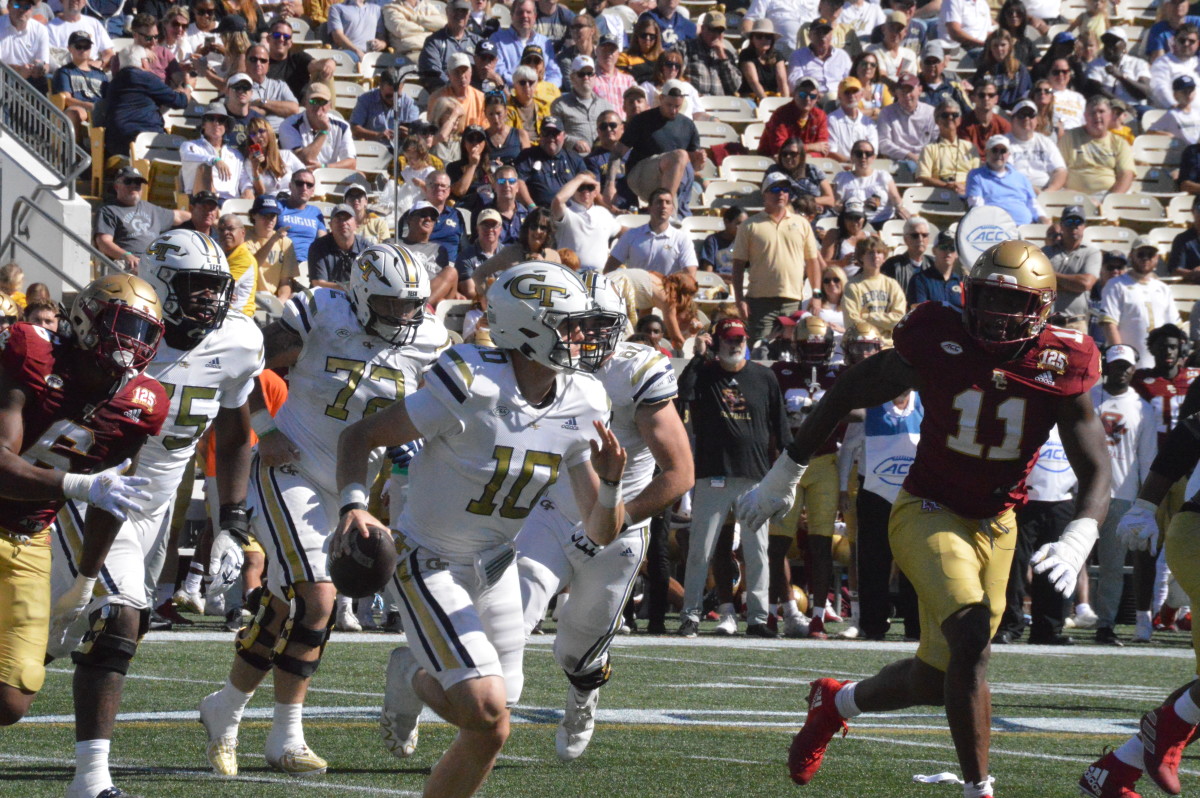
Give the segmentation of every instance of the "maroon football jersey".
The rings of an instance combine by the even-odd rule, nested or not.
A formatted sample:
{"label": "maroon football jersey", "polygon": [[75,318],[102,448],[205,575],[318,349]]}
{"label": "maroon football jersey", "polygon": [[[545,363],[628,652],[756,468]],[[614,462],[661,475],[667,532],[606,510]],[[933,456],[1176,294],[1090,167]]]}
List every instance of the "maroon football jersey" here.
{"label": "maroon football jersey", "polygon": [[1133,377],[1132,386],[1139,395],[1153,406],[1155,412],[1158,447],[1162,447],[1168,434],[1175,426],[1178,421],[1178,414],[1190,385],[1200,374],[1200,368],[1181,367],[1173,380],[1153,375],[1151,368],[1138,370]]}
{"label": "maroon football jersey", "polygon": [[[160,383],[142,374],[128,381],[114,397],[87,396],[75,383],[78,368],[72,368],[73,358],[86,355],[40,326],[18,322],[0,336],[0,366],[10,379],[26,388],[28,394],[23,411],[22,457],[37,466],[81,473],[95,473],[135,455],[145,440],[159,432],[169,408],[169,401]],[[19,534],[35,535],[50,525],[64,501],[34,502],[0,498],[0,528]]]}
{"label": "maroon football jersey", "polygon": [[[794,362],[777,361],[771,365],[783,393],[790,424],[793,430],[799,427],[809,409],[816,404],[833,385],[846,367],[839,365],[815,367]],[[818,456],[837,452],[846,432],[846,423],[840,424],[813,455]]]}
{"label": "maroon football jersey", "polygon": [[1100,375],[1099,353],[1091,338],[1074,331],[1048,326],[1016,360],[1004,361],[979,346],[964,327],[960,310],[933,302],[920,304],[894,329],[894,348],[920,375],[920,392],[925,411],[916,457],[903,486],[910,494],[942,504],[964,517],[981,519],[995,516],[1025,499],[1025,480],[1058,417],[1061,400],[1088,391]]}

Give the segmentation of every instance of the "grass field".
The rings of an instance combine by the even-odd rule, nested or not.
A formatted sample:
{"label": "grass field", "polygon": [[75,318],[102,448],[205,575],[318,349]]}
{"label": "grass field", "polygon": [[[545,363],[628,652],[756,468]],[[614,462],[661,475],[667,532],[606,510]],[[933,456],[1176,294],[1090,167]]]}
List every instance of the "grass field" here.
{"label": "grass field", "polygon": [[[818,779],[803,789],[792,786],[783,767],[788,743],[801,721],[808,680],[824,674],[857,679],[915,650],[909,643],[770,641],[702,636],[696,640],[638,635],[616,640],[613,681],[602,692],[596,735],[585,757],[565,767],[555,758],[553,739],[566,685],[551,656],[552,635],[535,637],[526,652],[526,688],[506,750],[482,794],[496,796],[805,796],[813,797],[920,796],[957,798],[961,787],[913,784],[913,773],[958,772],[943,715],[936,708],[860,717],[847,738],[835,740]],[[296,798],[300,796],[419,795],[426,774],[451,739],[451,728],[436,720],[424,724],[418,753],[405,763],[389,757],[378,741],[376,722],[388,654],[399,638],[385,633],[335,634],[309,697],[305,721],[308,743],[331,762],[328,775],[300,782],[269,771],[261,754],[273,706],[268,684],[252,700],[241,734],[241,776],[220,780],[208,771],[196,707],[199,699],[222,683],[233,655],[228,633],[206,618],[193,632],[152,634],[145,641],[133,666],[113,746],[114,775],[120,787],[146,798],[229,796]],[[1077,795],[1076,779],[1105,746],[1123,742],[1142,713],[1192,674],[1190,642],[1185,634],[1156,636],[1156,645],[1109,649],[1090,645],[1091,632],[1076,631],[1080,644],[1068,649],[1025,646],[996,647],[991,667],[994,702],[993,772],[998,796],[1036,798]],[[71,675],[66,665],[53,666],[31,716],[17,726],[0,732],[0,796],[61,796],[72,775]],[[1185,756],[1185,792],[1198,786],[1200,762]],[[1145,795],[1157,794],[1150,783],[1141,781]]]}

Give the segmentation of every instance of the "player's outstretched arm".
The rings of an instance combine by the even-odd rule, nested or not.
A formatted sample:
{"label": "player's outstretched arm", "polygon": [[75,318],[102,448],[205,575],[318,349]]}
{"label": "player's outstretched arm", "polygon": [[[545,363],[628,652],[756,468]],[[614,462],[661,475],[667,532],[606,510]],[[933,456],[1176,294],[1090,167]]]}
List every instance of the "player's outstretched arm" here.
{"label": "player's outstretched arm", "polygon": [[640,493],[625,505],[626,522],[633,524],[656,515],[669,507],[694,485],[694,463],[686,431],[673,401],[668,400],[657,404],[641,406],[635,411],[634,420],[639,433],[648,446],[658,467],[658,472]]}
{"label": "player's outstretched arm", "polygon": [[581,511],[584,531],[592,542],[598,545],[607,545],[613,541],[621,531],[625,518],[625,510],[621,497],[622,488],[621,481],[627,460],[625,450],[620,445],[612,431],[599,422],[593,421],[594,426],[600,438],[599,444],[596,440],[589,441],[592,455],[591,460],[572,467],[568,472],[577,506]]}

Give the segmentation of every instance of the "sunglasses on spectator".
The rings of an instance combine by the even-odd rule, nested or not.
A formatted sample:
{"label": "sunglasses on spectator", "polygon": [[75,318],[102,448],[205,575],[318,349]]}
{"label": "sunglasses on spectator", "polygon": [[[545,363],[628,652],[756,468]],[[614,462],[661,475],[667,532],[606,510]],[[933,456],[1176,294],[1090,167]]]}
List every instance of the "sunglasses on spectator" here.
{"label": "sunglasses on spectator", "polygon": [[993,91],[989,92],[979,91],[981,92],[977,92],[978,96],[986,98],[994,98],[998,96],[998,92]]}
{"label": "sunglasses on spectator", "polygon": [[682,63],[673,61],[668,61],[663,64],[664,68],[677,69],[682,69]]}
{"label": "sunglasses on spectator", "polygon": [[292,34],[280,32],[273,32],[269,35],[273,38],[278,40],[289,41],[293,38]]}
{"label": "sunglasses on spectator", "polygon": [[71,49],[86,51],[90,50],[92,46],[92,42],[78,42],[72,46],[71,44]]}
{"label": "sunglasses on spectator", "polygon": [[516,81],[516,85],[520,85],[524,86],[531,85],[535,85],[536,81],[525,79]]}
{"label": "sunglasses on spectator", "polygon": [[943,112],[938,115],[938,118],[942,120],[952,120],[961,118],[961,114],[957,112]]}
{"label": "sunglasses on spectator", "polygon": [[911,232],[905,235],[910,238],[919,238],[924,239],[930,237],[930,232]]}
{"label": "sunglasses on spectator", "polygon": [[580,185],[577,191],[582,192],[590,192],[595,191],[598,187],[594,184],[589,184]]}
{"label": "sunglasses on spectator", "polygon": [[840,278],[836,277],[825,277],[821,280],[823,284],[839,284],[842,282]]}
{"label": "sunglasses on spectator", "polygon": [[595,72],[592,70],[582,70],[577,73],[581,78],[591,78],[595,76]]}
{"label": "sunglasses on spectator", "polygon": [[549,233],[551,229],[549,225],[545,224],[539,224],[532,227],[532,231],[536,232]]}
{"label": "sunglasses on spectator", "polygon": [[1114,262],[1116,263],[1109,263],[1104,265],[1104,269],[1111,271],[1124,271],[1128,266],[1124,263]]}
{"label": "sunglasses on spectator", "polygon": [[1023,110],[1014,114],[1014,118],[1020,118],[1031,119],[1036,116],[1036,112],[1026,109],[1021,109]]}
{"label": "sunglasses on spectator", "polygon": [[1151,259],[1159,254],[1156,249],[1140,248],[1132,253],[1132,257],[1139,259]]}
{"label": "sunglasses on spectator", "polygon": [[790,188],[785,184],[778,184],[768,188],[766,192],[767,193],[779,195],[778,194],[786,193],[790,194]]}
{"label": "sunglasses on spectator", "polygon": [[1062,220],[1061,224],[1065,227],[1076,227],[1081,226],[1084,224],[1083,220],[1075,218],[1068,219]]}
{"label": "sunglasses on spectator", "polygon": [[247,61],[251,63],[269,63],[269,59],[260,57],[248,57]]}
{"label": "sunglasses on spectator", "polygon": [[1051,71],[1051,74],[1058,75],[1066,75],[1071,73],[1071,69],[1056,69]]}
{"label": "sunglasses on spectator", "polygon": [[216,12],[216,8],[211,8],[205,9],[196,7],[194,10],[195,14],[202,16],[215,16]]}
{"label": "sunglasses on spectator", "polygon": [[658,35],[654,33],[648,32],[645,32],[637,34],[637,38],[652,41],[657,39]]}
{"label": "sunglasses on spectator", "polygon": [[799,99],[813,99],[817,98],[818,94],[811,92],[804,91],[800,92],[797,92],[795,96]]}
{"label": "sunglasses on spectator", "polygon": [[182,29],[187,27],[188,23],[185,21],[173,20],[167,23],[169,27]]}
{"label": "sunglasses on spectator", "polygon": [[877,62],[873,61],[865,61],[861,62],[862,67],[863,66],[874,68],[878,68]]}
{"label": "sunglasses on spectator", "polygon": [[496,183],[499,185],[513,185],[517,183],[517,178],[510,177],[508,178],[495,178]]}
{"label": "sunglasses on spectator", "polygon": [[328,100],[321,98],[314,97],[309,99],[308,102],[309,105],[315,107],[320,107],[328,105]]}
{"label": "sunglasses on spectator", "polygon": [[311,181],[306,181],[295,179],[291,182],[295,185],[301,187],[311,188],[315,186],[315,182]]}
{"label": "sunglasses on spectator", "polygon": [[609,123],[601,123],[597,125],[598,130],[606,130],[608,131],[615,130],[619,127],[619,123],[611,122]]}
{"label": "sunglasses on spectator", "polygon": [[139,178],[130,178],[118,181],[119,184],[127,186],[134,186],[141,187],[146,181]]}
{"label": "sunglasses on spectator", "polygon": [[853,150],[851,154],[853,157],[868,158],[872,157],[875,155],[874,151],[858,150]]}
{"label": "sunglasses on spectator", "polygon": [[1037,95],[1049,94],[1053,94],[1053,90],[1048,88],[1037,88],[1032,91],[1032,94]]}
{"label": "sunglasses on spectator", "polygon": [[780,156],[784,158],[797,157],[801,156],[801,151],[797,150],[789,150],[785,151],[781,151]]}

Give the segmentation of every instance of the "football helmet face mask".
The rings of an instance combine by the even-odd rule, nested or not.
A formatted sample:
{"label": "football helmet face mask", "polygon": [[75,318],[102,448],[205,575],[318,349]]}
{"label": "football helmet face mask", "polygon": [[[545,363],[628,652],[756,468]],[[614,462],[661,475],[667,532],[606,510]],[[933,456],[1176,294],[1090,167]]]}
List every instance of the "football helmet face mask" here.
{"label": "football helmet face mask", "polygon": [[1013,240],[994,245],[979,257],[964,283],[963,312],[968,332],[983,349],[1000,354],[1010,352],[1039,335],[1048,321],[1056,298],[1056,278],[1050,262],[1038,247],[1025,241]]}
{"label": "football helmet face mask", "polygon": [[834,332],[825,321],[818,317],[809,315],[797,322],[793,330],[793,345],[797,362],[810,366],[821,366],[828,362],[834,351]]}
{"label": "football helmet face mask", "polygon": [[429,277],[425,269],[407,249],[400,245],[388,244],[374,244],[363,251],[356,260],[349,282],[349,298],[357,318],[363,329],[394,346],[403,346],[415,340],[419,328],[424,319],[424,307],[431,293]]}
{"label": "football helmet face mask", "polygon": [[581,353],[581,370],[591,373],[596,373],[613,353],[623,334],[627,320],[625,302],[606,277],[597,271],[588,271],[579,276],[597,308],[596,314],[585,326],[583,347]]}
{"label": "football helmet face mask", "polygon": [[68,316],[79,348],[94,355],[102,367],[113,376],[119,378],[131,377],[141,372],[154,358],[164,330],[161,305],[154,291],[146,281],[129,274],[115,274],[96,279],[78,294]]}
{"label": "football helmet face mask", "polygon": [[585,330],[595,323],[598,310],[587,289],[575,273],[558,264],[541,261],[529,261],[502,272],[487,294],[488,303],[487,316],[493,342],[500,348],[513,350],[554,371],[584,370],[582,354]]}
{"label": "football helmet face mask", "polygon": [[139,265],[139,271],[158,295],[162,303],[167,342],[176,349],[192,349],[211,332],[221,327],[229,311],[234,291],[234,283],[225,254],[210,237],[192,230],[172,230],[158,237],[148,248]]}
{"label": "football helmet face mask", "polygon": [[842,336],[842,347],[847,365],[854,365],[882,350],[883,346],[883,339],[876,327],[868,322],[860,321],[850,324]]}

